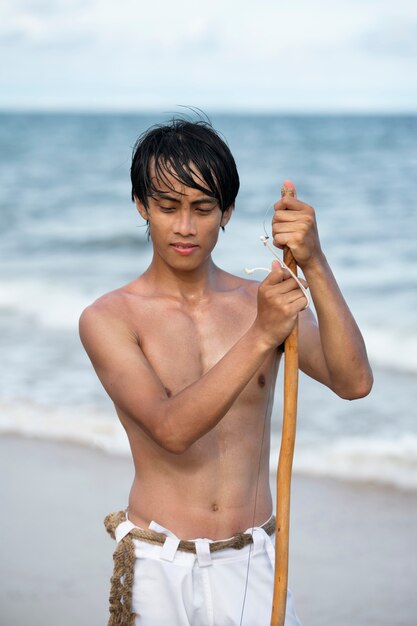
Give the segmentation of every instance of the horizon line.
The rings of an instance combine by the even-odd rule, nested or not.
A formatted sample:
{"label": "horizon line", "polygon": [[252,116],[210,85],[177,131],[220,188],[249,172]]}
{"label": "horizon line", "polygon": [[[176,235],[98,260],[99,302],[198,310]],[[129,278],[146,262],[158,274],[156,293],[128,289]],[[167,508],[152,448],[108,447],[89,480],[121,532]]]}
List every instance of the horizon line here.
{"label": "horizon line", "polygon": [[[306,109],[272,108],[207,107],[201,111],[210,115],[255,116],[283,116],[287,117],[308,116],[391,116],[417,116],[417,108],[399,108],[391,109],[366,107],[362,108],[329,109],[323,108]],[[151,107],[111,107],[65,106],[0,106],[0,114],[72,114],[95,115],[145,115],[149,116],[160,115],[175,115],[180,113],[177,109],[179,105],[171,110],[159,106]],[[193,113],[191,106],[189,111]]]}

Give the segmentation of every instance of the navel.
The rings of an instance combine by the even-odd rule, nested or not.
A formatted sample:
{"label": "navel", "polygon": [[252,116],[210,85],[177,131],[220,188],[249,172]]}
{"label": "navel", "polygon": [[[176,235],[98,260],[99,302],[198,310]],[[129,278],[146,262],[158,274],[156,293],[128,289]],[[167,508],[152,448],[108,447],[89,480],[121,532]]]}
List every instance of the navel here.
{"label": "navel", "polygon": [[219,509],[219,507],[217,503],[213,503],[211,506],[211,510],[214,512],[217,512]]}
{"label": "navel", "polygon": [[257,381],[259,386],[262,388],[265,386],[266,382],[266,380],[264,374],[260,374]]}
{"label": "navel", "polygon": [[172,395],[172,391],[168,388],[166,387],[164,388],[168,397],[171,397]]}

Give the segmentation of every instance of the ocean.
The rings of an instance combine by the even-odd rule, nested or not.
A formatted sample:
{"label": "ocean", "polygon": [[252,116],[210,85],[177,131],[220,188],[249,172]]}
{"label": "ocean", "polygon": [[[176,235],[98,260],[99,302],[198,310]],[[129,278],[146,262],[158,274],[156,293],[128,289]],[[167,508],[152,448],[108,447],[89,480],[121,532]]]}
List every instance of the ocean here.
{"label": "ocean", "polygon": [[[315,207],[323,249],[364,335],[375,376],[374,390],[367,398],[350,402],[340,399],[324,387],[302,375],[300,379],[297,439],[294,472],[392,485],[402,489],[417,490],[417,116],[305,116],[212,114],[213,125],[225,136],[236,159],[242,183],[233,218],[220,238],[213,259],[227,270],[244,276],[244,267],[269,264],[272,259],[259,241],[265,211],[279,198],[282,181],[290,177],[297,186],[299,198]],[[146,269],[151,257],[151,245],[130,198],[129,172],[132,147],[138,135],[150,125],[167,119],[169,115],[122,114],[0,113],[0,344],[0,432],[81,443],[115,454],[128,454],[127,439],[115,416],[113,406],[100,385],[78,339],[77,322],[83,308],[101,294],[131,280]],[[276,469],[282,413],[282,384],[278,385],[273,421],[271,473]]]}

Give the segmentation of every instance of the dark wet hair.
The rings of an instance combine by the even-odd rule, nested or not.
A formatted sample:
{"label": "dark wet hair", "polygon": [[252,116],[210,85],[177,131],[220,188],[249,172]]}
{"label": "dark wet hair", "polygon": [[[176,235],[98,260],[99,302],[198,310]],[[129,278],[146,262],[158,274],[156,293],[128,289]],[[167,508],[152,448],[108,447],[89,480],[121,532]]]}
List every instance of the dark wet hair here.
{"label": "dark wet hair", "polygon": [[[148,210],[148,199],[161,191],[157,186],[157,181],[163,182],[172,190],[172,184],[167,177],[167,173],[186,186],[197,189],[217,200],[222,213],[234,204],[239,188],[239,178],[235,162],[230,150],[226,143],[212,126],[209,120],[199,120],[194,122],[181,118],[173,118],[169,123],[153,126],[139,137],[134,147],[131,167],[132,201],[136,197]],[[151,178],[153,168],[157,177]]]}

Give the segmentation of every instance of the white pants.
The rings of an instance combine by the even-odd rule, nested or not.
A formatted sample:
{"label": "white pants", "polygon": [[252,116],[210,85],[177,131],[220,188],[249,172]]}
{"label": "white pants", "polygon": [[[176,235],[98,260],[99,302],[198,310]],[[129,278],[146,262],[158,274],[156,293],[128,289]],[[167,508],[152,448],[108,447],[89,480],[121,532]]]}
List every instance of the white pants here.
{"label": "white pants", "polygon": [[[260,526],[253,529],[254,543],[239,550],[231,548],[211,553],[209,547],[210,539],[195,539],[197,554],[177,551],[179,540],[172,532],[152,521],[149,529],[168,535],[163,547],[134,539],[136,557],[133,589],[132,608],[136,615],[135,626],[269,626],[271,616],[275,550],[274,545],[275,535],[269,536]],[[292,594],[288,589],[287,596],[285,626],[301,626],[293,605]],[[127,519],[117,527],[115,533],[117,543],[135,526]],[[249,562],[248,582],[246,586],[248,567]],[[252,529],[248,529],[246,533],[252,533]]]}

